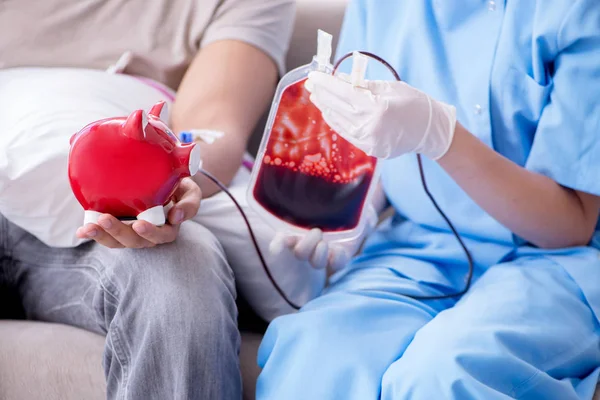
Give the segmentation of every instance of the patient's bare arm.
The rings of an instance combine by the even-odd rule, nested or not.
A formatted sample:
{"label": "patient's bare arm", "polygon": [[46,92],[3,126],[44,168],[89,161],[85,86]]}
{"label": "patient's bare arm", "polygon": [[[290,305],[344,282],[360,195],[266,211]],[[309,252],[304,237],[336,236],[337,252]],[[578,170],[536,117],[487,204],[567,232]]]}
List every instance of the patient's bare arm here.
{"label": "patient's bare arm", "polygon": [[[193,129],[211,129],[223,131],[226,135],[212,144],[200,143],[203,163],[203,167],[225,184],[229,183],[239,168],[249,139],[256,124],[269,105],[276,86],[278,76],[276,64],[267,54],[248,44],[238,41],[226,40],[213,43],[202,49],[192,64],[182,82],[172,112],[172,122],[174,131]],[[219,191],[217,187],[201,175],[197,175],[196,180],[200,185],[205,198]]]}

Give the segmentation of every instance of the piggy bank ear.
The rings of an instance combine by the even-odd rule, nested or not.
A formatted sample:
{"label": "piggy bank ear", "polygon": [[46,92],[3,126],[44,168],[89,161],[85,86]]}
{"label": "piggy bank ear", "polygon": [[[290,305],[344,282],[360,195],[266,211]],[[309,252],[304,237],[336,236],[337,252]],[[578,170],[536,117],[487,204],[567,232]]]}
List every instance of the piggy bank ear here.
{"label": "piggy bank ear", "polygon": [[143,110],[137,110],[130,115],[123,125],[122,131],[123,135],[133,139],[140,140],[145,140],[146,135],[145,131],[148,125],[148,117]]}
{"label": "piggy bank ear", "polygon": [[159,102],[153,106],[149,113],[149,115],[151,115],[163,121],[163,122],[167,122],[168,118],[168,109],[167,105],[165,101],[161,101]]}

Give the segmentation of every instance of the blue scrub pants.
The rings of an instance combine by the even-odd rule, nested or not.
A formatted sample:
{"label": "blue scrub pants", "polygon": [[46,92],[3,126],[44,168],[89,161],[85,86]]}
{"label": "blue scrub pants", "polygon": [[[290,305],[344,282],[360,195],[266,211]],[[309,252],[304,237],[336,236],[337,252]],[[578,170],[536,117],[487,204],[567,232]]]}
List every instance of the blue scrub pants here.
{"label": "blue scrub pants", "polygon": [[[407,276],[397,269],[372,262],[356,263],[338,276],[325,294],[305,306],[299,313],[278,318],[271,324],[261,345],[258,358],[263,371],[258,381],[257,396],[259,400],[313,400],[355,400],[510,399],[591,399],[600,374],[600,325],[580,287],[562,265],[543,255],[522,255],[480,271],[471,290],[459,300],[416,301],[404,295],[435,295],[440,293],[440,287]],[[414,270],[433,264],[412,257],[399,258],[397,262]],[[444,274],[452,273],[453,265],[434,267]],[[465,268],[456,268],[462,275]]]}

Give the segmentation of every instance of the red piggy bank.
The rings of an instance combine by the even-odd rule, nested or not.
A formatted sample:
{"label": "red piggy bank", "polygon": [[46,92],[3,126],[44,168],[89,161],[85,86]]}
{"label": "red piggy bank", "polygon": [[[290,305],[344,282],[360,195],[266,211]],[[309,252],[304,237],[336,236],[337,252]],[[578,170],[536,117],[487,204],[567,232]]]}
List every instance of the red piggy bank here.
{"label": "red piggy bank", "polygon": [[84,223],[96,223],[99,216],[104,213],[110,214],[118,218],[131,217],[147,221],[155,225],[164,225],[166,218],[166,208],[181,180],[194,174],[198,171],[200,163],[199,147],[194,144],[182,144],[164,122],[159,117],[166,103],[160,102],[153,107],[148,114],[141,110],[134,111],[129,117],[108,118],[90,124],[71,137],[68,170],[70,184],[75,196],[85,211]]}

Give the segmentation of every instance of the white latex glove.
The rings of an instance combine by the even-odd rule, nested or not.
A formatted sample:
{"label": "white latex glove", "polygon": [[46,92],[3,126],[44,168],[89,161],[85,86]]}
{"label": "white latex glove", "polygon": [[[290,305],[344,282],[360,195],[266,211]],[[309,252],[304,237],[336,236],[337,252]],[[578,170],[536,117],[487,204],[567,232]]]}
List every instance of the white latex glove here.
{"label": "white latex glove", "polygon": [[456,108],[435,100],[425,94],[403,82],[393,81],[364,81],[364,87],[357,87],[349,83],[347,76],[340,77],[321,72],[311,72],[305,84],[307,90],[311,92],[311,100],[321,111],[324,119],[337,133],[369,155],[381,158],[392,158],[408,153],[420,153],[434,160],[441,158],[449,149],[454,135],[456,120]]}
{"label": "white latex glove", "polygon": [[366,211],[365,221],[365,227],[361,233],[357,238],[350,241],[328,243],[323,240],[323,232],[318,228],[313,229],[303,236],[288,234],[281,232],[277,233],[270,244],[270,250],[272,254],[280,254],[285,251],[291,252],[298,260],[309,262],[314,268],[319,269],[327,268],[329,271],[334,272],[346,266],[359,248],[365,236],[373,230],[377,223],[377,212],[371,204]]}

